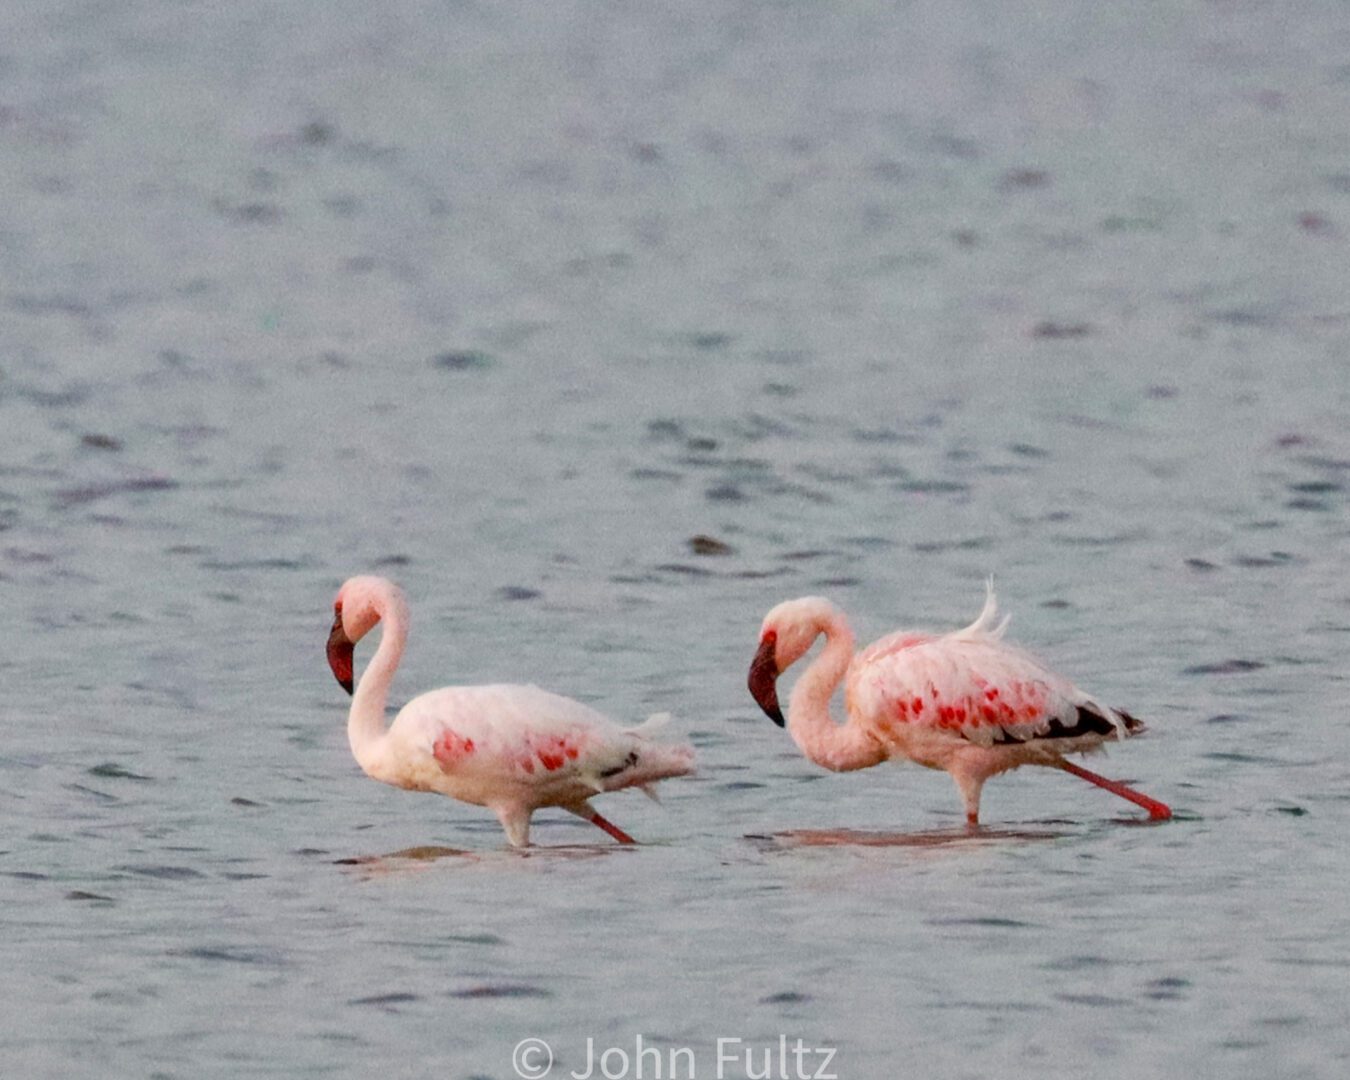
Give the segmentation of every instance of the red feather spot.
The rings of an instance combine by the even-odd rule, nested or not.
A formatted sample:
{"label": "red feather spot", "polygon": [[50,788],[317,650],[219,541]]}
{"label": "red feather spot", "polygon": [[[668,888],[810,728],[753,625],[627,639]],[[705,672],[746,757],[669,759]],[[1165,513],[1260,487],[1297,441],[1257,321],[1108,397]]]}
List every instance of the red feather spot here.
{"label": "red feather spot", "polygon": [[922,713],[925,705],[921,697],[914,697],[912,704],[912,708],[916,715]]}
{"label": "red feather spot", "polygon": [[569,745],[565,749],[565,753],[568,759],[575,760],[579,755],[579,751],[575,746]]}
{"label": "red feather spot", "polygon": [[475,744],[472,739],[462,737],[453,730],[447,729],[433,745],[433,755],[443,768],[448,769],[452,768],[464,758],[473,753]]}
{"label": "red feather spot", "polygon": [[535,768],[533,760],[529,758],[522,758],[520,763],[526,773],[533,774],[535,770]]}
{"label": "red feather spot", "polygon": [[992,701],[999,696],[999,691],[997,687],[991,687],[985,691],[985,695],[986,699]]}

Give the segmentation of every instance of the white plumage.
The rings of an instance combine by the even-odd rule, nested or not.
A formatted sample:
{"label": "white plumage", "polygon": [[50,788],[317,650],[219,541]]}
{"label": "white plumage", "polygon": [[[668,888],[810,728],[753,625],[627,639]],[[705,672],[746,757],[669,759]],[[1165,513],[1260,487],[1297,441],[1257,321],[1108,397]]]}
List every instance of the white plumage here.
{"label": "white plumage", "polygon": [[[1095,699],[1029,653],[1002,640],[1008,619],[999,620],[992,585],[980,616],[966,628],[942,635],[906,630],[886,635],[854,656],[854,638],[842,613],[824,598],[808,597],[779,604],[762,621],[760,646],[748,679],[752,694],[774,721],[784,725],[775,687],[777,676],[803,656],[820,634],[826,635],[826,647],[792,689],[786,725],[795,742],[811,760],[838,772],[866,767],[887,759],[903,759],[951,773],[964,799],[968,823],[977,824],[982,785],[993,775],[1027,764],[1052,766],[1073,773],[1144,807],[1155,820],[1171,816],[1166,805],[1067,761],[1064,755],[1097,750],[1107,739],[1121,739],[1144,731],[1142,722]],[[838,725],[829,717],[829,698],[843,681],[848,722]]]}
{"label": "white plumage", "polygon": [[[349,579],[338,593],[327,655],[336,678],[353,694],[348,731],[353,754],[365,773],[378,780],[410,790],[434,792],[491,809],[498,816],[512,845],[527,845],[531,812],[543,806],[559,806],[596,825],[624,843],[633,839],[597,813],[586,800],[600,793],[636,786],[651,796],[654,782],[693,771],[692,747],[656,741],[650,735],[669,718],[661,714],[636,727],[622,728],[591,707],[531,685],[487,685],[443,688],[413,698],[385,729],[386,694],[406,642],[408,611],[402,592],[387,579],[366,576]],[[358,684],[352,685],[353,646],[378,623],[384,624],[380,645]]]}

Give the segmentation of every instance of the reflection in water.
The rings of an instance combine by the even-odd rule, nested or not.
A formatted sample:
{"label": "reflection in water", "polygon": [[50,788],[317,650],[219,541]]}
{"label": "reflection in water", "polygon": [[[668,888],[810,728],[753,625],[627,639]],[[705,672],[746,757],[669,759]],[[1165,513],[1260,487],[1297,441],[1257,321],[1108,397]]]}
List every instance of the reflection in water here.
{"label": "reflection in water", "polygon": [[335,860],[335,865],[367,865],[383,863],[395,860],[402,860],[418,862],[427,862],[449,857],[461,857],[476,859],[476,854],[466,850],[432,845],[421,845],[404,849],[381,856],[359,856]]}
{"label": "reflection in water", "polygon": [[975,842],[1053,840],[1069,835],[1065,832],[1025,829],[958,828],[906,832],[891,832],[845,829],[801,829],[766,835],[749,835],[745,837],[764,846],[782,849],[804,847],[938,847]]}
{"label": "reflection in water", "polygon": [[421,870],[431,864],[447,859],[460,859],[465,864],[479,865],[484,864],[518,865],[520,860],[533,859],[546,859],[556,861],[579,861],[602,857],[632,850],[626,847],[599,844],[595,845],[558,845],[484,851],[473,851],[433,845],[421,845],[403,849],[383,855],[355,856],[334,860],[334,865],[361,868],[367,877]]}

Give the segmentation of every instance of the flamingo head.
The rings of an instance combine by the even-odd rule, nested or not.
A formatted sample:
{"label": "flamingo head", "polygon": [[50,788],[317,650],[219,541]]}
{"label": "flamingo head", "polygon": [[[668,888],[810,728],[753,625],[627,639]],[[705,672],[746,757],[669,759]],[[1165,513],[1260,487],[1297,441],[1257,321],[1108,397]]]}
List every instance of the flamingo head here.
{"label": "flamingo head", "polygon": [[327,656],[330,667],[339,684],[351,695],[354,688],[354,647],[380,620],[389,604],[401,596],[393,584],[382,578],[364,576],[348,579],[340,589],[334,602],[335,615],[327,645]]}
{"label": "flamingo head", "polygon": [[768,613],[762,623],[759,646],[749,671],[748,686],[751,694],[769,718],[781,727],[786,725],[778,700],[776,682],[779,675],[804,655],[816,639],[838,615],[837,609],[827,600],[817,597],[807,597],[779,604]]}

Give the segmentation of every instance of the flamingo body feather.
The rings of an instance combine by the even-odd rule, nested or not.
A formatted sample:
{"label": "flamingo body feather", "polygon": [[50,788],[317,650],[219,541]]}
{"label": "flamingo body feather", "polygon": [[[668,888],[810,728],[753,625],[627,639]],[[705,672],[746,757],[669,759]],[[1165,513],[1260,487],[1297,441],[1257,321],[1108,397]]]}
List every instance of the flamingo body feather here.
{"label": "flamingo body feather", "polygon": [[[981,615],[969,626],[944,635],[904,630],[885,636],[853,655],[854,638],[842,613],[827,600],[812,596],[779,604],[762,621],[760,652],[751,670],[750,690],[772,718],[782,723],[772,682],[823,634],[827,645],[792,690],[786,727],[808,758],[836,772],[867,767],[885,760],[906,760],[951,773],[965,802],[968,822],[977,823],[981,788],[989,777],[1028,764],[1058,767],[1098,782],[1105,780],[1065,762],[1065,755],[1098,751],[1104,743],[1144,732],[1144,723],[1086,693],[1031,654],[1003,640],[1007,619],[1000,619],[991,586]],[[1171,815],[1164,805],[1111,781],[1100,784],[1148,809],[1155,819]],[[848,722],[839,725],[829,718],[829,699],[842,681]]]}
{"label": "flamingo body feather", "polygon": [[[527,845],[531,813],[540,807],[559,806],[589,821],[626,843],[632,839],[598,814],[587,802],[593,795],[635,786],[650,795],[655,781],[692,772],[693,752],[690,746],[656,741],[650,735],[669,718],[661,714],[636,727],[622,727],[588,705],[529,685],[502,684],[447,687],[425,693],[408,702],[385,728],[385,701],[406,641],[408,610],[401,589],[383,578],[364,576],[349,579],[338,593],[328,651],[330,665],[340,683],[353,692],[347,732],[356,761],[370,777],[407,790],[433,792],[494,810],[514,846]],[[380,622],[384,625],[379,647],[359,681],[352,685],[352,651],[356,642]]]}

